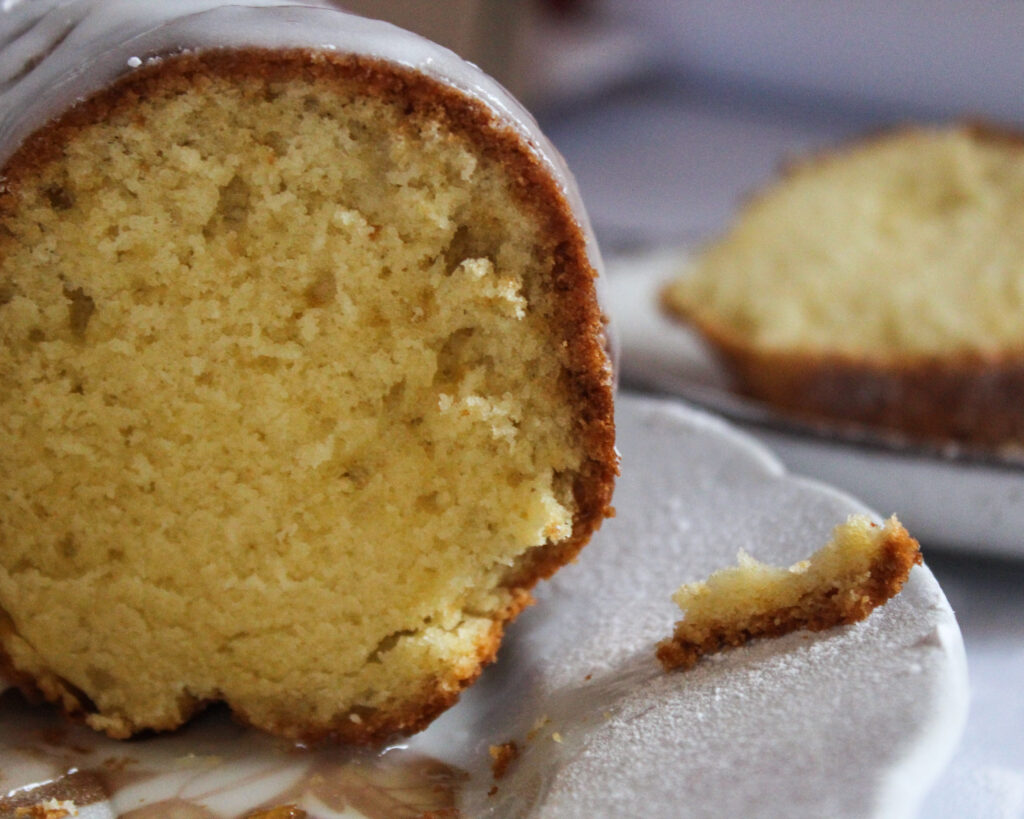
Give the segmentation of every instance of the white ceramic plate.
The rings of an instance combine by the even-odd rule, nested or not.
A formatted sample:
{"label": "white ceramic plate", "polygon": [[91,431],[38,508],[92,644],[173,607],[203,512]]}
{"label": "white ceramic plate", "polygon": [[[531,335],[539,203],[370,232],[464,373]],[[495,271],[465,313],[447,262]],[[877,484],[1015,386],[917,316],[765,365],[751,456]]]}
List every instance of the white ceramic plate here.
{"label": "white ceramic plate", "polygon": [[[615,501],[618,511],[580,557],[540,590],[538,603],[512,627],[498,662],[457,706],[415,739],[378,755],[299,751],[234,726],[221,712],[208,714],[183,731],[122,744],[65,725],[50,711],[27,706],[11,692],[0,700],[0,792],[8,793],[0,817],[42,798],[75,798],[79,817],[200,817],[241,815],[260,805],[294,804],[317,816],[404,817],[455,805],[464,817],[911,816],[952,753],[966,714],[966,672],[959,629],[942,592],[927,567],[915,567],[903,592],[860,625],[757,642],[703,662],[690,672],[663,674],[653,655],[655,642],[669,634],[677,615],[669,595],[678,586],[733,562],[740,546],[763,560],[789,565],[823,544],[833,526],[863,507],[845,495],[786,473],[771,454],[721,421],[671,403],[622,396],[617,407],[623,466]],[[499,782],[492,778],[488,746],[512,740],[521,755]]]}
{"label": "white ceramic plate", "polygon": [[942,449],[913,445],[902,439],[825,425],[810,426],[782,417],[764,405],[732,393],[727,377],[692,331],[664,317],[658,305],[658,293],[685,262],[685,250],[666,248],[609,259],[605,299],[621,344],[620,375],[624,385],[670,393],[726,417],[769,446],[792,471],[813,476],[846,490],[885,514],[895,512],[926,546],[948,547],[962,551],[1024,557],[1024,457],[1020,454],[999,454],[965,450],[952,445]]}

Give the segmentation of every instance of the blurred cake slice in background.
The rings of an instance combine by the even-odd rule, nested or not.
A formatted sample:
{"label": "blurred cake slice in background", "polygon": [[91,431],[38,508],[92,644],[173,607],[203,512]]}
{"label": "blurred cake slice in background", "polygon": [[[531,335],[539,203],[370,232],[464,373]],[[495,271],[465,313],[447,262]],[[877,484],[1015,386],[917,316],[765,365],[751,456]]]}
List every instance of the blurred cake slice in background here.
{"label": "blurred cake slice in background", "polygon": [[670,314],[695,326],[729,371],[739,392],[801,418],[853,424],[892,431],[916,440],[954,441],[991,447],[1024,444],[1024,144],[1016,135],[980,127],[959,126],[940,128],[906,128],[800,161],[749,201],[724,237],[708,246],[663,293],[663,305]]}

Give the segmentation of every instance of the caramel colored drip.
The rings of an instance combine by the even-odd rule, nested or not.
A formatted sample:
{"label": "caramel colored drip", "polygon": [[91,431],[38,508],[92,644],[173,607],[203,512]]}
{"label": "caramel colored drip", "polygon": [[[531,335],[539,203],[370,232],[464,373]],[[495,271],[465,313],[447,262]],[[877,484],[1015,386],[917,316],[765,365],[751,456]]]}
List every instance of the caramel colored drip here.
{"label": "caramel colored drip", "polygon": [[0,816],[33,816],[32,810],[41,815],[46,815],[38,810],[45,810],[44,803],[55,802],[72,802],[78,807],[104,801],[107,797],[101,780],[94,772],[73,770],[68,773],[49,781],[11,791],[0,799]]}

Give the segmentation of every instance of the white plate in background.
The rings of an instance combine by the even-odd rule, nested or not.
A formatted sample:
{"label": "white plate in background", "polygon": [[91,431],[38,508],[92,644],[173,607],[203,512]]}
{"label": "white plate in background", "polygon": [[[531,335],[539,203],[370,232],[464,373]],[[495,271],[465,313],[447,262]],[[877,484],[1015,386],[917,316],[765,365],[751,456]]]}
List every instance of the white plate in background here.
{"label": "white plate in background", "polygon": [[[342,750],[301,751],[234,726],[222,713],[209,714],[179,733],[120,743],[66,725],[47,709],[29,707],[11,693],[0,699],[0,791],[24,799],[68,797],[61,787],[77,786],[79,817],[237,816],[260,805],[295,804],[324,819],[342,816],[414,816],[455,799],[463,817],[806,817],[911,817],[949,759],[967,713],[966,671],[961,636],[949,605],[929,569],[915,566],[903,592],[860,624],[760,641],[704,661],[690,672],[662,673],[653,655],[655,643],[669,634],[678,615],[669,597],[676,587],[734,562],[739,547],[766,561],[788,565],[822,545],[833,527],[863,506],[844,494],[788,474],[765,449],[720,420],[673,402],[624,396],[618,402],[619,445],[624,461],[614,503],[618,511],[577,560],[540,588],[537,602],[510,630],[499,660],[456,706],[422,734],[382,755],[354,755]],[[521,754],[503,779],[493,780],[488,747],[509,740],[517,741]],[[15,812],[9,799],[0,816]]]}
{"label": "white plate in background", "polygon": [[791,470],[817,478],[852,493],[883,514],[896,513],[923,545],[1024,558],[1024,459],[967,451],[953,446],[943,449],[912,445],[898,439],[798,423],[774,413],[770,408],[730,392],[728,379],[692,331],[666,317],[658,306],[658,293],[685,262],[685,252],[675,247],[607,259],[606,302],[621,346],[620,377],[624,386],[670,393],[730,419],[772,449]]}

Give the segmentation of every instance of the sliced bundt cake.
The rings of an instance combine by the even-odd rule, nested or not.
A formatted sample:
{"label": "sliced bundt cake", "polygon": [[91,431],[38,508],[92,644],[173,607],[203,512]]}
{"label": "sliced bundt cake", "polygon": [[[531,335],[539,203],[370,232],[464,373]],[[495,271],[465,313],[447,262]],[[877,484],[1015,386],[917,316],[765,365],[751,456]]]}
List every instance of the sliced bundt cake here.
{"label": "sliced bundt cake", "polygon": [[[296,739],[365,742],[419,729],[450,704],[495,655],[504,625],[530,601],[528,588],[573,557],[608,513],[615,465],[610,367],[594,282],[598,262],[570,180],[529,120],[494,85],[486,96],[445,77],[478,76],[449,53],[396,30],[333,11],[289,7],[328,43],[334,33],[396,43],[390,52],[207,43],[146,54],[7,150],[0,199],[0,642],[14,678],[115,737],[178,726],[206,702],[222,700],[254,726]],[[429,57],[429,70],[394,60],[403,45]],[[92,23],[103,26],[103,3],[93,3]]]}

